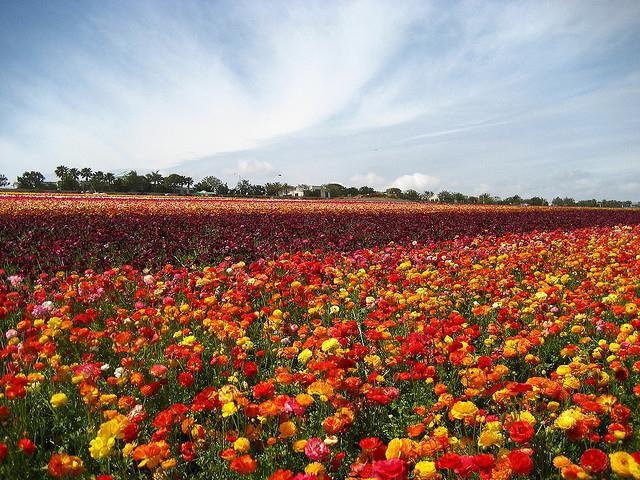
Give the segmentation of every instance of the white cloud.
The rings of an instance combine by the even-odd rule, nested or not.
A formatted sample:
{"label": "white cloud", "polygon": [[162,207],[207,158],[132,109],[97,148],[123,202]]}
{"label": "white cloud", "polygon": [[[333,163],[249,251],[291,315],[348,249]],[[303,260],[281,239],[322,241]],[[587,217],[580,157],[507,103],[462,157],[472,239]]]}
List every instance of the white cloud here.
{"label": "white cloud", "polygon": [[440,179],[436,177],[420,173],[416,173],[410,174],[403,175],[395,179],[390,185],[390,187],[400,188],[402,190],[414,189],[419,192],[422,192],[428,190],[433,190],[438,187],[440,183]]}
{"label": "white cloud", "polygon": [[272,164],[266,161],[256,160],[239,160],[236,169],[232,170],[228,170],[228,173],[237,173],[242,176],[261,177],[273,174],[275,170]]}
{"label": "white cloud", "polygon": [[[305,2],[262,5],[258,3],[235,3],[226,8],[212,4],[198,9],[183,8],[180,14],[141,2],[129,11],[95,13],[89,20],[96,37],[87,42],[56,44],[56,53],[65,56],[65,69],[51,68],[51,77],[33,75],[27,82],[23,77],[12,79],[11,93],[16,112],[3,111],[12,125],[18,149],[40,159],[37,168],[51,170],[61,163],[105,169],[130,168],[170,168],[190,159],[209,157],[219,153],[253,149],[275,138],[313,127],[341,112],[401,48],[420,3],[408,2],[400,6],[391,1],[314,4]],[[74,78],[71,92],[67,78]],[[92,49],[100,43],[99,54]]]}
{"label": "white cloud", "polygon": [[356,186],[368,186],[374,188],[382,188],[386,184],[386,180],[381,176],[373,172],[369,172],[365,174],[356,174],[350,177],[350,181]]}

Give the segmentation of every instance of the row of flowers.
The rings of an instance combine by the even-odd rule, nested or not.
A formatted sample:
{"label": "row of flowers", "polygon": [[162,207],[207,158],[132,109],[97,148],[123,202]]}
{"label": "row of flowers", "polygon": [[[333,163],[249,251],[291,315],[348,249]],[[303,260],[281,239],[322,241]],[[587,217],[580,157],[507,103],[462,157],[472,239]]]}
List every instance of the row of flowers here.
{"label": "row of flowers", "polygon": [[521,477],[583,479],[640,477],[637,406],[640,395],[640,226],[600,226],[581,229],[452,238],[429,246],[393,244],[345,251],[288,251],[270,260],[225,261],[206,267],[168,265],[153,271],[132,266],[35,276],[8,270],[0,272],[0,326],[4,333],[0,354],[4,372],[0,382],[0,478],[72,477],[110,479],[146,477],[163,478],[375,479],[382,480],[460,478],[504,479]]}
{"label": "row of flowers", "polygon": [[91,268],[101,271],[128,263],[139,269],[161,269],[165,264],[198,265],[214,264],[227,258],[246,261],[273,257],[281,253],[317,249],[347,252],[394,242],[407,245],[414,241],[426,245],[464,235],[518,233],[552,229],[640,223],[640,210],[577,209],[462,205],[458,206],[399,202],[351,202],[201,199],[69,196],[59,195],[0,195],[0,265],[10,272],[35,277],[44,273],[79,271]]}

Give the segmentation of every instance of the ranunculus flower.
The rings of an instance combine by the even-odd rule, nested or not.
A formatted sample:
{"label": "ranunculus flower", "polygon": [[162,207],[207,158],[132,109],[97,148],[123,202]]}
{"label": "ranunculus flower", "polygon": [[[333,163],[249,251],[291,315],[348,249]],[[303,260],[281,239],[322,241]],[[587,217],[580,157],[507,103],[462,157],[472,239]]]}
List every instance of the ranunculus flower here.
{"label": "ranunculus flower", "polygon": [[473,402],[467,401],[457,401],[453,406],[450,412],[450,416],[454,419],[459,419],[474,418],[478,412],[478,408]]}
{"label": "ranunculus flower", "polygon": [[455,453],[446,453],[439,458],[436,463],[439,469],[453,469],[457,467],[461,464],[461,459],[459,455]]}
{"label": "ranunculus flower", "polygon": [[607,470],[609,465],[609,461],[607,455],[601,450],[597,448],[590,448],[592,449],[585,450],[581,456],[580,460],[581,464],[588,472],[597,474],[602,473]]}
{"label": "ranunculus flower", "polygon": [[247,475],[256,471],[257,466],[256,462],[250,455],[246,454],[232,460],[230,466],[232,470],[242,475]]}
{"label": "ranunculus flower", "polygon": [[50,399],[50,403],[54,408],[58,408],[63,406],[67,404],[68,400],[66,394],[62,393],[54,393]]}
{"label": "ranunculus flower", "polygon": [[178,377],[178,381],[182,387],[187,388],[191,386],[193,384],[194,380],[193,374],[189,372],[181,372]]}
{"label": "ranunculus flower", "polygon": [[308,458],[314,461],[321,461],[329,455],[329,450],[323,440],[317,437],[311,437],[307,442],[304,448],[304,452]]}
{"label": "ranunculus flower", "polygon": [[31,455],[36,452],[36,445],[29,439],[25,437],[24,437],[18,441],[18,446],[25,454],[30,456]]}
{"label": "ranunculus flower", "polygon": [[529,422],[523,421],[516,421],[511,424],[509,430],[510,439],[517,443],[525,443],[529,441],[533,436],[535,432],[533,428]]}
{"label": "ranunculus flower", "polygon": [[403,480],[407,478],[407,468],[405,463],[402,459],[394,458],[393,459],[378,461],[373,464],[373,472],[376,478],[380,480]]}
{"label": "ranunculus flower", "polygon": [[153,377],[160,378],[165,378],[169,369],[165,366],[160,364],[155,364],[150,368],[149,372]]}
{"label": "ranunculus flower", "polygon": [[510,463],[512,471],[517,474],[523,476],[529,475],[533,468],[533,463],[529,455],[521,450],[512,450],[508,455],[508,459]]}

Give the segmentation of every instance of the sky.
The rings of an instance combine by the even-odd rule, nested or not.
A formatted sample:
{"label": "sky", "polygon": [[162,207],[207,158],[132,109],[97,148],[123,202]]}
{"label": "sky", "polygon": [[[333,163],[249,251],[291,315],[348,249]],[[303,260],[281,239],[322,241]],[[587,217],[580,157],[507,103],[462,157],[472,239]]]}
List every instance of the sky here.
{"label": "sky", "polygon": [[212,174],[233,184],[240,178],[256,183],[271,181],[313,184],[337,182],[347,185],[439,191],[551,197],[640,199],[640,1],[626,1],[433,1],[237,1],[0,0],[0,172],[12,180],[24,170],[39,170],[52,180],[54,168],[60,164],[105,171],[176,172],[199,178]]}

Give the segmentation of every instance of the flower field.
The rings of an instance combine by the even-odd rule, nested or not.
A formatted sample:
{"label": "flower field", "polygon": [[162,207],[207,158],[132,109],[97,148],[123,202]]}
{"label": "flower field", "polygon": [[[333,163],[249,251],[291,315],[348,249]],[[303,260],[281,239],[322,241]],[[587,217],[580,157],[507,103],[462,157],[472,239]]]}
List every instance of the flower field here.
{"label": "flower field", "polygon": [[449,206],[401,203],[85,197],[5,195],[0,197],[0,363],[0,478],[174,479],[376,479],[640,478],[640,210],[625,210]]}

